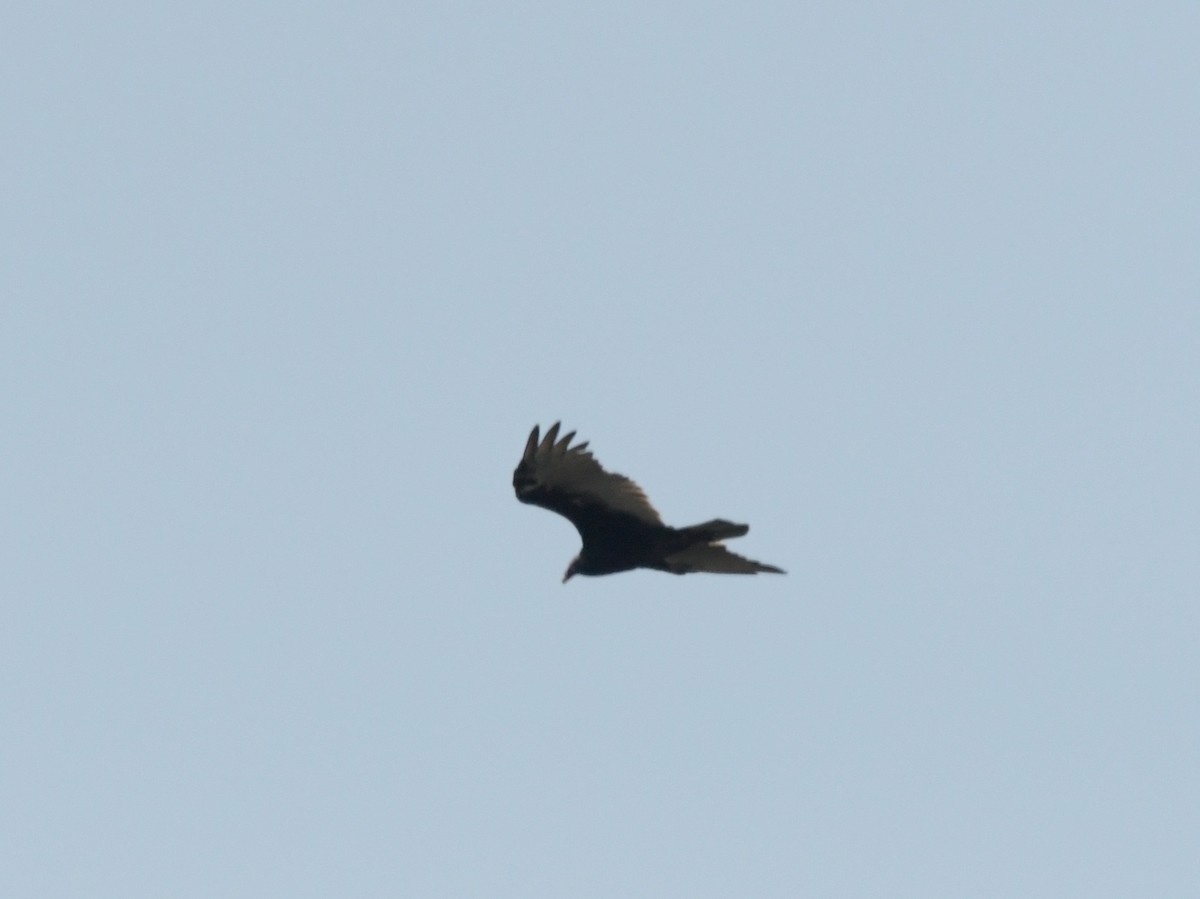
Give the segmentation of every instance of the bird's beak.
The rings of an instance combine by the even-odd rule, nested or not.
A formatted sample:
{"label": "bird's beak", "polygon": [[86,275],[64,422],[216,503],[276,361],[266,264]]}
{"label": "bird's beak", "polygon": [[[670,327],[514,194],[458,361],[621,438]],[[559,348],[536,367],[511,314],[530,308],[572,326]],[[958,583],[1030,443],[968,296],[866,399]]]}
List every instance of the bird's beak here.
{"label": "bird's beak", "polygon": [[573,568],[569,568],[564,575],[562,579],[562,583],[565,584],[570,578],[574,576],[575,572]]}

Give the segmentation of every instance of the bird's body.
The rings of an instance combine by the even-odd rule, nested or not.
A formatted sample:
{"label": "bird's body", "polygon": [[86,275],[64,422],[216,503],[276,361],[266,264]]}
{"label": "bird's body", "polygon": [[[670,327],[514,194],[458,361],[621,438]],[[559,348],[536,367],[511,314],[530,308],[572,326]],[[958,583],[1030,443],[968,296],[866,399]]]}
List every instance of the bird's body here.
{"label": "bird's body", "polygon": [[627,477],[605,471],[586,449],[586,443],[570,447],[573,432],[558,440],[559,424],[553,425],[539,443],[539,427],[534,427],[512,481],[518,500],[554,511],[569,519],[579,532],[584,546],[566,571],[564,581],[575,574],[604,575],[643,567],[678,574],[701,572],[754,574],[761,572],[783,573],[781,569],[747,559],[731,552],[718,541],[744,535],[749,526],[718,519],[681,529],[665,525],[640,488]]}

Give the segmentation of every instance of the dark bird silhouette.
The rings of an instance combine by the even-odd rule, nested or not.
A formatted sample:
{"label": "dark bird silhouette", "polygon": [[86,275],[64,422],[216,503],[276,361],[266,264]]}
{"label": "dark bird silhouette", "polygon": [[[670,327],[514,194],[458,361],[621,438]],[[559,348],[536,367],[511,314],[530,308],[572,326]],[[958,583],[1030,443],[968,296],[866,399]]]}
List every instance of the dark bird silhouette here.
{"label": "dark bird silhouette", "polygon": [[759,563],[730,552],[719,541],[746,535],[750,526],[717,519],[680,529],[665,525],[639,486],[627,477],[605,471],[587,450],[587,442],[570,447],[575,431],[558,439],[560,423],[555,423],[539,442],[539,428],[534,426],[512,479],[518,500],[554,511],[572,522],[582,538],[582,549],[566,570],[563,583],[576,574],[597,576],[646,567],[676,574],[696,572],[755,574],[759,572],[784,573],[780,568]]}

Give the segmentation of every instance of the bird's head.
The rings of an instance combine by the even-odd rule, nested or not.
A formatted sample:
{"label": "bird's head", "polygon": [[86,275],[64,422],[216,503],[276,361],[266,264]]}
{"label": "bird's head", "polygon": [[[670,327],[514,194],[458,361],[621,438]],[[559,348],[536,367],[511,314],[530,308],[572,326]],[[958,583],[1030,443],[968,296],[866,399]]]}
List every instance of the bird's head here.
{"label": "bird's head", "polygon": [[566,570],[562,580],[564,584],[572,577],[577,574],[578,566],[580,559],[577,555],[571,562]]}

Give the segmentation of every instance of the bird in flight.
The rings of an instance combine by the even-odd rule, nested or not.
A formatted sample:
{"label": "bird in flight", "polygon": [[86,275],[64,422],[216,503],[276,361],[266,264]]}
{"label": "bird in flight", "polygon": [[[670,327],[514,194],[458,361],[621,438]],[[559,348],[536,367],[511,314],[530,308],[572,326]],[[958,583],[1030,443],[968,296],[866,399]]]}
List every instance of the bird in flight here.
{"label": "bird in flight", "polygon": [[582,549],[565,571],[564,583],[576,574],[598,576],[644,567],[677,574],[696,572],[755,574],[761,572],[784,573],[780,568],[750,560],[728,550],[720,541],[745,535],[750,526],[718,519],[679,529],[664,524],[640,487],[627,477],[606,471],[587,449],[587,442],[571,446],[575,431],[559,438],[560,423],[555,423],[539,441],[539,426],[534,426],[512,480],[517,499],[547,509],[568,518],[582,536]]}

